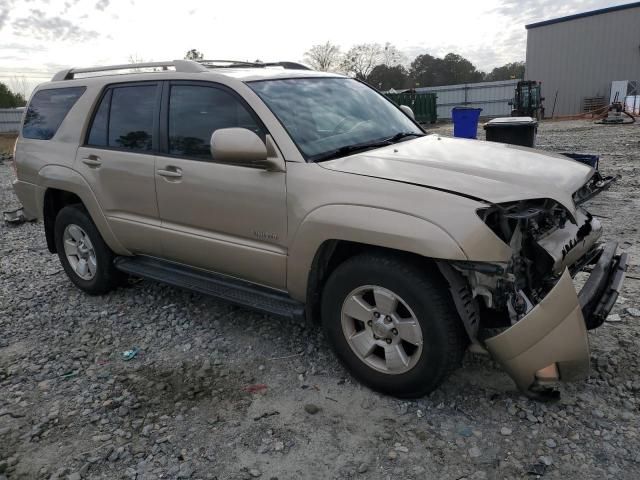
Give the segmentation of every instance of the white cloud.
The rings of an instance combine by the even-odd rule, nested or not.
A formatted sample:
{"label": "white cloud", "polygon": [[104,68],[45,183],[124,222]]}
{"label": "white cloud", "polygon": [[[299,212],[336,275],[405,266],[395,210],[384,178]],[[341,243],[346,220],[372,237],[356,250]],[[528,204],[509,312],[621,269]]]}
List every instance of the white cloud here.
{"label": "white cloud", "polygon": [[502,0],[395,3],[381,0],[362,1],[326,0],[314,3],[286,0],[230,2],[183,0],[179,2],[161,2],[150,0],[34,0],[28,1],[0,0],[0,54],[4,59],[0,68],[0,77],[11,72],[36,71],[41,76],[51,75],[58,64],[83,66],[126,62],[130,55],[156,60],[181,58],[188,49],[197,48],[208,58],[232,58],[242,60],[300,60],[311,45],[329,40],[346,50],[351,45],[364,42],[393,43],[411,58],[420,53],[443,55],[451,51],[463,55],[484,70],[512,61],[524,59],[526,43],[525,23],[612,5],[614,0],[590,0],[559,2],[552,0]]}

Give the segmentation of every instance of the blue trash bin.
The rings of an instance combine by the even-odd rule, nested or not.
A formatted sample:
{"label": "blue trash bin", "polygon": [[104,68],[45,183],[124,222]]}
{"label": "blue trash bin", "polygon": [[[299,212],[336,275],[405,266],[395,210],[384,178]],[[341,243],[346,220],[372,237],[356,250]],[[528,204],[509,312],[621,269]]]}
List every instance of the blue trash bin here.
{"label": "blue trash bin", "polygon": [[477,130],[480,114],[482,110],[481,108],[464,107],[454,107],[452,110],[452,118],[454,125],[454,137],[462,138],[475,139],[477,138]]}

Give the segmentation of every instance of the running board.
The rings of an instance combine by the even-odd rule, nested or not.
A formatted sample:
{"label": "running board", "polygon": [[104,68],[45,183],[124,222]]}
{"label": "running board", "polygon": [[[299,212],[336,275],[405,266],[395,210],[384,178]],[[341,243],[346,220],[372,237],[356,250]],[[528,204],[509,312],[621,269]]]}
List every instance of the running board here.
{"label": "running board", "polygon": [[114,259],[114,264],[117,269],[128,274],[153,280],[200,293],[234,304],[277,316],[298,320],[304,319],[304,304],[292,299],[285,293],[226,276],[211,273],[166,261],[143,256],[121,257]]}

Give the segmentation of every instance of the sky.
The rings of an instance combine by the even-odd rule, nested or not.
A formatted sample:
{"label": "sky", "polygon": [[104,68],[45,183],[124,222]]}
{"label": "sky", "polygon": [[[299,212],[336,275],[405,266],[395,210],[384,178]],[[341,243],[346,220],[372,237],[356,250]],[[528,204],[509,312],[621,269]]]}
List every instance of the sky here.
{"label": "sky", "polygon": [[270,0],[221,1],[217,0],[182,0],[169,2],[156,0],[0,0],[0,80],[16,90],[24,89],[26,94],[38,83],[45,81],[61,68],[126,63],[132,57],[139,60],[154,61],[182,58],[189,49],[196,48],[210,59],[256,60],[271,61],[281,60],[302,61],[305,53],[312,45],[329,41],[347,49],[354,44],[373,42],[394,44],[410,59],[421,53],[442,56],[449,52],[461,54],[485,72],[506,63],[525,59],[526,33],[524,24],[624,3],[606,0],[462,0],[403,2],[364,0],[324,0],[317,2]]}

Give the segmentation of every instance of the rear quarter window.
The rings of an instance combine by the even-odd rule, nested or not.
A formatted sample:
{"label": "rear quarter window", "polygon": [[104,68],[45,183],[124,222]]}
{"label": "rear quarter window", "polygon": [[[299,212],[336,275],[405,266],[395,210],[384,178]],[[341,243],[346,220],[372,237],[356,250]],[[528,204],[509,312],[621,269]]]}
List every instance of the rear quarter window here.
{"label": "rear quarter window", "polygon": [[62,122],[67,114],[86,89],[85,87],[66,87],[64,88],[40,90],[33,97],[26,111],[22,132],[23,137],[31,139],[49,140],[55,135]]}

